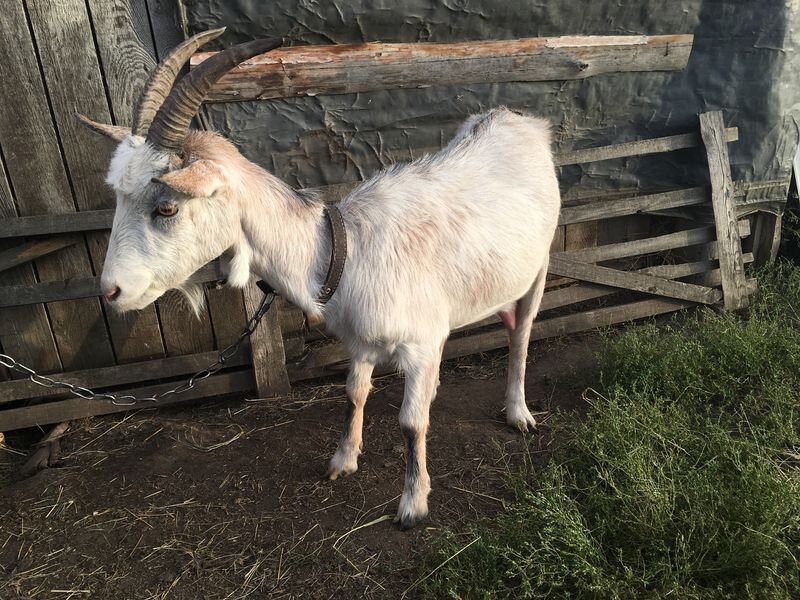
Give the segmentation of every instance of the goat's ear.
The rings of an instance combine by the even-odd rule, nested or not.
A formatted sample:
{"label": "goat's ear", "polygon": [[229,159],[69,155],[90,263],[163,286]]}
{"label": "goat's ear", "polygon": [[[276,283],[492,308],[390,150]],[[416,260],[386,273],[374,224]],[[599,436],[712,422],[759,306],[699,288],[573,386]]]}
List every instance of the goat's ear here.
{"label": "goat's ear", "polygon": [[153,182],[163,184],[179,194],[194,197],[210,197],[220,188],[223,182],[222,170],[213,162],[205,159],[201,159],[193,162],[181,169],[169,172],[157,178],[153,178]]}
{"label": "goat's ear", "polygon": [[96,122],[83,115],[76,113],[76,117],[82,124],[93,132],[101,134],[118,142],[119,142],[131,135],[131,129],[126,127],[104,124]]}

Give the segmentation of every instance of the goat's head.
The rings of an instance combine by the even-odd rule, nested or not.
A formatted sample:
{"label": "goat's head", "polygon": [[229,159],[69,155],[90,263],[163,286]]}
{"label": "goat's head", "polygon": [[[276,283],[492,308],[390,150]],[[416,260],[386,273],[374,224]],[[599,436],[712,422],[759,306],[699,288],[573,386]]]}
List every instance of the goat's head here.
{"label": "goat's head", "polygon": [[106,178],[116,194],[116,210],[101,280],[103,293],[111,304],[122,311],[144,308],[171,288],[183,290],[196,312],[203,304],[203,291],[191,278],[201,267],[227,250],[235,240],[236,214],[226,202],[233,175],[226,166],[233,150],[230,144],[211,134],[189,131],[189,125],[211,86],[225,73],[244,60],[280,46],[280,39],[259,40],[232,47],[206,60],[172,87],[180,70],[200,45],[221,35],[224,28],[195,35],[174,49],[151,74],[140,97],[131,129],[97,123],[79,115],[85,126],[119,142]]}

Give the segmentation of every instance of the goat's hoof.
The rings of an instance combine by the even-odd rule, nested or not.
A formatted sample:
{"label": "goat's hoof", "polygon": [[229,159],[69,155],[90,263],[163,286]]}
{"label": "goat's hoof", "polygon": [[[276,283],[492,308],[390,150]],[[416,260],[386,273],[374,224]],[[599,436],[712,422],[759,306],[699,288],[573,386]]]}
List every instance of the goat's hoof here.
{"label": "goat's hoof", "polygon": [[531,414],[527,406],[507,408],[507,420],[508,424],[517,429],[522,433],[527,433],[531,430],[535,430],[537,426],[536,420]]}
{"label": "goat's hoof", "polygon": [[340,456],[337,452],[330,462],[325,477],[333,482],[341,476],[350,476],[358,470],[357,458],[352,459]]}
{"label": "goat's hoof", "polygon": [[398,514],[394,519],[394,524],[398,527],[400,531],[406,531],[415,527],[416,525],[427,517],[428,513],[426,510],[423,514],[406,514],[402,515]]}
{"label": "goat's hoof", "polygon": [[535,421],[529,422],[521,421],[521,420],[516,422],[516,426],[519,431],[524,434],[529,433],[530,430],[536,431],[537,425]]}
{"label": "goat's hoof", "polygon": [[394,521],[401,531],[405,531],[411,529],[428,516],[428,512],[427,493],[419,493],[416,495],[410,495],[404,492],[399,505],[397,514]]}
{"label": "goat's hoof", "polygon": [[357,465],[355,468],[343,469],[335,469],[329,468],[326,474],[326,478],[330,480],[330,481],[334,481],[340,477],[345,477],[349,476],[353,474],[358,470]]}

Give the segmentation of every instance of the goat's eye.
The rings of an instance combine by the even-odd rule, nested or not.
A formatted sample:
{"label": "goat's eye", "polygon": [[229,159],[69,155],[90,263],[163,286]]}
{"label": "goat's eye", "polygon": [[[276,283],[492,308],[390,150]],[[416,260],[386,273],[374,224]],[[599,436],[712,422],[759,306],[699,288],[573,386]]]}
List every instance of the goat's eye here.
{"label": "goat's eye", "polygon": [[159,216],[166,217],[170,217],[175,216],[178,212],[178,205],[170,203],[164,204],[159,204],[156,208],[155,214]]}

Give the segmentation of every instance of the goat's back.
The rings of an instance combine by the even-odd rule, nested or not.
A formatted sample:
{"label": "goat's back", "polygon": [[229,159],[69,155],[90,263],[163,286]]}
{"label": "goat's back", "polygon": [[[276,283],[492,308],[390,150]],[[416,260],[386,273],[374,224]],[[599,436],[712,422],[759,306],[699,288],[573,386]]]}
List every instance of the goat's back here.
{"label": "goat's back", "polygon": [[[391,311],[399,333],[428,334],[430,327],[458,327],[486,316],[523,296],[545,264],[559,216],[560,198],[551,151],[549,125],[543,120],[498,109],[468,119],[444,150],[411,163],[392,167],[355,189],[341,204],[351,231],[353,261],[342,283],[341,306],[360,306],[359,336],[390,336],[394,333],[374,330],[386,322],[385,311]],[[369,314],[382,315],[377,319],[370,319]]]}

